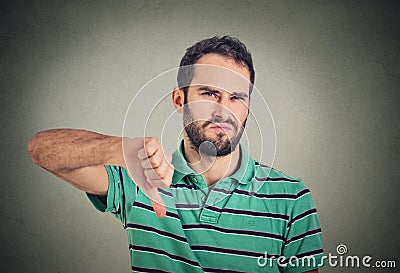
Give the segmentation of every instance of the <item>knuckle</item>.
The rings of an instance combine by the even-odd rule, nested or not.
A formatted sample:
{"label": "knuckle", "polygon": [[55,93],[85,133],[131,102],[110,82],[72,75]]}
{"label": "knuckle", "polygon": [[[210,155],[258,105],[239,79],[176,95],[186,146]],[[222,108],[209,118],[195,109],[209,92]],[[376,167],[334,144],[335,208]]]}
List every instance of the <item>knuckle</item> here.
{"label": "knuckle", "polygon": [[144,170],[144,175],[148,178],[150,175],[151,174],[149,170]]}
{"label": "knuckle", "polygon": [[163,179],[162,181],[164,185],[164,187],[169,187],[171,185],[171,181],[168,179]]}
{"label": "knuckle", "polygon": [[145,153],[147,157],[148,156],[152,155],[153,151],[154,150],[152,146],[148,145],[146,145],[144,151],[145,149]]}
{"label": "knuckle", "polygon": [[165,179],[167,180],[163,180],[163,181],[167,187],[171,185],[172,181],[171,179]]}
{"label": "knuckle", "polygon": [[150,179],[147,179],[148,184],[152,186],[153,187],[157,187],[156,182],[155,184],[154,180]]}
{"label": "knuckle", "polygon": [[155,157],[150,158],[150,162],[152,166],[156,168],[157,167],[159,167],[161,163],[161,159],[157,156],[153,156]]}
{"label": "knuckle", "polygon": [[164,180],[166,176],[167,175],[163,172],[157,172],[157,175],[159,179]]}
{"label": "knuckle", "polygon": [[140,162],[142,167],[146,169],[147,168],[149,168],[149,164],[148,160],[141,160]]}
{"label": "knuckle", "polygon": [[145,171],[145,176],[149,179],[157,179],[158,177],[157,173],[153,172],[155,171],[150,169]]}
{"label": "knuckle", "polygon": [[165,165],[163,161],[161,160],[160,159],[161,163],[160,161],[159,164],[157,168],[157,170],[158,170],[163,173],[165,173],[167,170]]}
{"label": "knuckle", "polygon": [[158,145],[160,144],[160,140],[156,137],[147,137],[145,140],[145,144]]}
{"label": "knuckle", "polygon": [[168,171],[163,178],[164,179],[162,179],[164,183],[168,186],[172,183],[172,176]]}

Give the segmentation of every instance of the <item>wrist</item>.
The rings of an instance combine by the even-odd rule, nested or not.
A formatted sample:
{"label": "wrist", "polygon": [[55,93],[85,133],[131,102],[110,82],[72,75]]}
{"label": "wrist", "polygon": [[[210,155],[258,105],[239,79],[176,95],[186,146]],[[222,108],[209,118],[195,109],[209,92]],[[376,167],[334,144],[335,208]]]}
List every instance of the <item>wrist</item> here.
{"label": "wrist", "polygon": [[127,139],[125,138],[112,136],[110,142],[111,142],[110,149],[111,147],[110,155],[111,155],[108,161],[105,165],[111,165],[120,166],[126,168],[126,164],[124,159],[123,146],[123,142]]}

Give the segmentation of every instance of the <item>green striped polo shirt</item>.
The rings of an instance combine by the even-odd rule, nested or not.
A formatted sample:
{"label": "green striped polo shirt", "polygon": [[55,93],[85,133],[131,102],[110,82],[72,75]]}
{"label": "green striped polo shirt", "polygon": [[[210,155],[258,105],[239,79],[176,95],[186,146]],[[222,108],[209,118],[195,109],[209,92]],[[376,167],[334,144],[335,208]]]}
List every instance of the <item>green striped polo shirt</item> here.
{"label": "green striped polo shirt", "polygon": [[100,211],[113,213],[122,223],[128,237],[131,262],[133,272],[303,272],[320,267],[324,263],[320,226],[311,192],[300,179],[291,177],[253,160],[241,146],[240,168],[231,176],[221,179],[209,190],[201,175],[195,173],[188,165],[182,153],[183,143],[173,155],[172,162],[175,167],[172,184],[169,188],[158,189],[166,205],[167,210],[165,218],[158,218],[152,209],[151,202],[142,191],[129,177],[126,169],[118,166],[105,166],[109,179],[109,187],[106,201],[94,195],[87,194],[94,206]]}

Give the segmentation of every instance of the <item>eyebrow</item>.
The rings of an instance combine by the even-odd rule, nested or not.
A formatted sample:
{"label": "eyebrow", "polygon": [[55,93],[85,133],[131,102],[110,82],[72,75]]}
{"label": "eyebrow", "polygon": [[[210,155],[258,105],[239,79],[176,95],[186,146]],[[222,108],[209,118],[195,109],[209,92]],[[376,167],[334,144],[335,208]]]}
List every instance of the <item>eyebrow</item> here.
{"label": "eyebrow", "polygon": [[[206,91],[216,93],[220,93],[220,91],[212,88],[208,86],[201,86],[196,90],[201,91]],[[248,94],[244,92],[227,92],[230,93],[233,95],[240,97],[247,98],[248,96]]]}

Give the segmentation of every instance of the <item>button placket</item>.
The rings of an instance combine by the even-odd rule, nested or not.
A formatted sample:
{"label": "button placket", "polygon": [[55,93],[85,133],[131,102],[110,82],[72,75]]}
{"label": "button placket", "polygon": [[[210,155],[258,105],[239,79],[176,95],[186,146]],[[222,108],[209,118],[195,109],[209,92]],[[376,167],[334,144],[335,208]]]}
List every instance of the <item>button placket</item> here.
{"label": "button placket", "polygon": [[201,196],[198,196],[198,201],[201,205],[202,206],[204,205],[207,199],[208,194],[204,189],[206,186],[205,182],[201,176],[202,175],[197,175],[193,174],[189,176],[188,179],[195,187],[195,188],[199,190],[199,194],[201,194]]}
{"label": "button placket", "polygon": [[[216,186],[212,188],[208,196],[204,196],[207,198],[200,215],[200,221],[210,223],[217,223],[219,218],[221,214],[222,209],[224,208],[232,194],[232,191],[237,187],[239,183],[235,180],[231,178],[225,178],[219,182]],[[218,191],[218,189],[222,189],[230,193],[226,195]],[[211,210],[206,208],[212,206],[218,209]]]}

